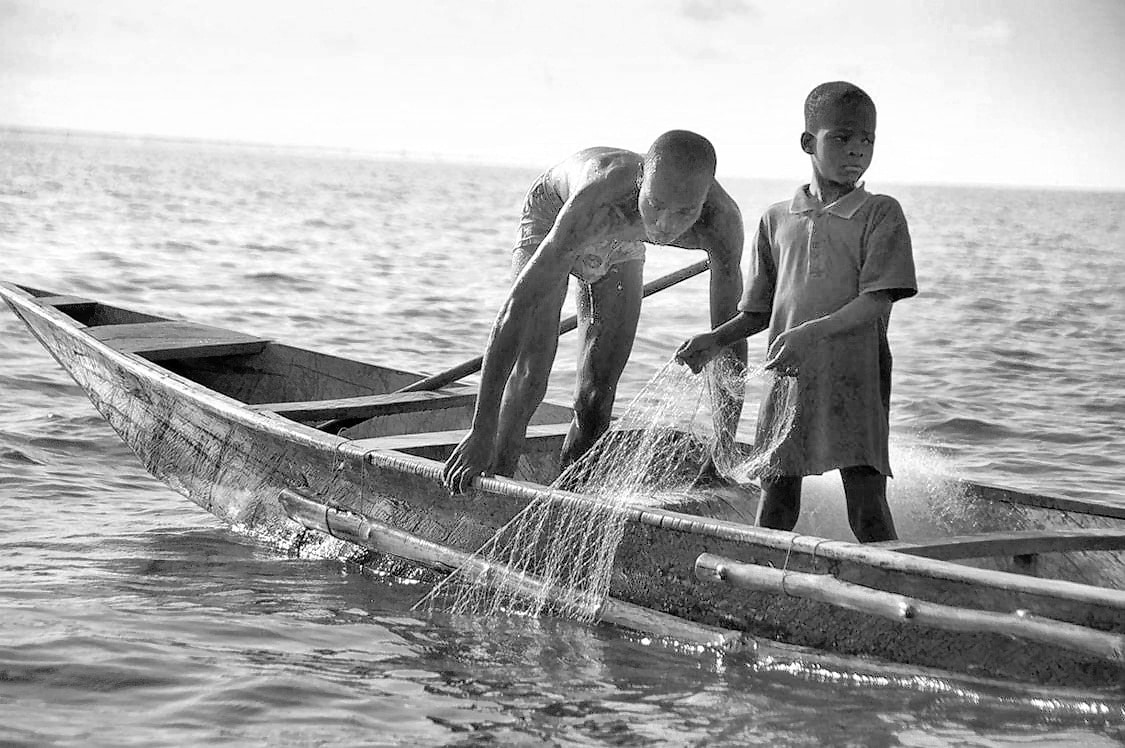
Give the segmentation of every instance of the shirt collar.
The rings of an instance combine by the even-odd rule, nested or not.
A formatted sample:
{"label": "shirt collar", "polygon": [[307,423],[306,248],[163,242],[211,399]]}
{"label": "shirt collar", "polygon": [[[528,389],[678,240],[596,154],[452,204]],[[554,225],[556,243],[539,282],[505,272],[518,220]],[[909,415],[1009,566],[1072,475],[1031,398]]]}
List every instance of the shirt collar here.
{"label": "shirt collar", "polygon": [[864,204],[870,196],[862,182],[850,192],[833,203],[826,206],[817,198],[811,194],[807,184],[798,189],[789,206],[789,212],[795,214],[820,210],[845,219],[851,219],[854,215]]}

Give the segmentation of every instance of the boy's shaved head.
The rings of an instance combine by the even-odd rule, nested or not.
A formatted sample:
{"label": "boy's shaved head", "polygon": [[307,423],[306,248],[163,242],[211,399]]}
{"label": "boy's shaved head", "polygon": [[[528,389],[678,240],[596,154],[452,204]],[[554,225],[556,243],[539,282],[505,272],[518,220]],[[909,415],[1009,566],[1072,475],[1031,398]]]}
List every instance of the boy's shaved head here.
{"label": "boy's shaved head", "polygon": [[709,140],[699,134],[684,130],[673,130],[664,133],[657,138],[645,155],[646,169],[669,169],[680,174],[694,174],[706,177],[708,181],[714,177],[717,162],[715,150]]}
{"label": "boy's shaved head", "polygon": [[870,96],[856,85],[842,81],[835,81],[821,84],[815,87],[806,98],[804,108],[805,130],[810,133],[816,132],[830,113],[842,107],[851,108],[867,106],[874,112],[875,106]]}
{"label": "boy's shaved head", "polygon": [[645,155],[639,181],[638,205],[645,228],[647,240],[659,244],[667,244],[684,233],[698,220],[714,180],[716,165],[715,149],[705,137],[689,131],[673,130],[659,136]]}

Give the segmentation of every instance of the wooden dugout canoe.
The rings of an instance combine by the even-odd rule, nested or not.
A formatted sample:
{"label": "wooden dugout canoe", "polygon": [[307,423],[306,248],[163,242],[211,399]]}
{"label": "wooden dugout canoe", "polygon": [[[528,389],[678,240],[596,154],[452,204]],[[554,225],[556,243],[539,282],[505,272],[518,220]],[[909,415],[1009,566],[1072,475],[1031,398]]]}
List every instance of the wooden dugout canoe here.
{"label": "wooden dugout canoe", "polygon": [[[245,334],[128,310],[87,299],[0,282],[0,296],[87,394],[97,409],[154,476],[233,526],[284,542],[305,527],[302,539],[332,536],[375,552],[365,562],[383,568],[447,571],[463,562],[531,499],[542,497],[557,468],[556,458],[571,415],[568,408],[545,402],[533,418],[521,480],[479,477],[469,495],[451,499],[438,482],[442,461],[469,426],[474,389],[453,383],[435,391],[395,392],[420,380],[418,374],[326,355]],[[1125,505],[1047,497],[965,483],[972,511],[963,523],[977,531],[966,536],[952,519],[940,536],[866,545],[753,527],[720,492],[701,491],[697,501],[666,508],[632,508],[602,620],[644,632],[727,648],[766,640],[958,673],[1041,684],[1107,687],[1117,694],[1125,681]],[[555,490],[554,501],[589,501],[584,497]]]}

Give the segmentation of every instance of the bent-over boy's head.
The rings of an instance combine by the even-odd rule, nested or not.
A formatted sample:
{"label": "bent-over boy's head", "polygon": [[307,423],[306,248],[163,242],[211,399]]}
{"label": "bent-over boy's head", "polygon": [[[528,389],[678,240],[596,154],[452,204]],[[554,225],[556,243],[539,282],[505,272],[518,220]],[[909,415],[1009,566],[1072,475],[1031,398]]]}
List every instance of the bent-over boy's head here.
{"label": "bent-over boy's head", "polygon": [[870,165],[873,155],[876,124],[876,110],[872,98],[859,87],[847,82],[837,81],[819,84],[807,96],[804,108],[805,130],[801,136],[801,148],[811,156],[814,170],[818,178],[850,187],[856,184]]}
{"label": "bent-over boy's head", "polygon": [[699,217],[714,179],[716,168],[716,155],[712,144],[702,136],[686,130],[673,130],[660,135],[645,154],[638,205],[648,239],[656,243],[667,243],[674,240],[694,225]]}

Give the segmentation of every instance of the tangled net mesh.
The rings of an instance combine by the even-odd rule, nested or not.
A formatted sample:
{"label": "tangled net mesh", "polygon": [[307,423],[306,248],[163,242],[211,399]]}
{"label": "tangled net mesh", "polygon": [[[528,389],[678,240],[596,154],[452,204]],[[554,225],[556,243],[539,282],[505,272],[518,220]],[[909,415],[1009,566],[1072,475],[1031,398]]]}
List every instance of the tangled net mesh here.
{"label": "tangled net mesh", "polygon": [[592,623],[608,595],[616,556],[630,515],[639,508],[674,505],[691,499],[691,488],[718,475],[743,483],[770,473],[771,457],[792,426],[795,410],[795,380],[756,368],[748,376],[762,378],[782,407],[764,437],[747,453],[727,440],[716,438],[716,424],[738,415],[729,404],[741,401],[747,375],[739,364],[720,356],[697,375],[669,360],[586,454],[561,473],[545,495],[532,501],[474,554],[470,560],[435,586],[415,607],[440,607],[455,615],[484,616],[503,614],[537,617],[548,615]]}

